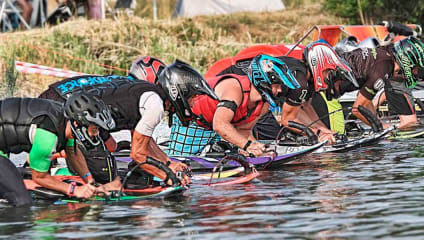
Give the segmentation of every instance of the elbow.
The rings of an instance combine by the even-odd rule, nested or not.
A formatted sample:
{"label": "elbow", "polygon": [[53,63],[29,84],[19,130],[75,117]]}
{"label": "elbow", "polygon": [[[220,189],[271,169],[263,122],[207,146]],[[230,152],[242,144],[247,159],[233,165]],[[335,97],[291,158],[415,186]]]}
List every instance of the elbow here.
{"label": "elbow", "polygon": [[352,111],[351,111],[354,116],[358,118],[362,117],[361,116],[361,115],[357,108],[352,108]]}
{"label": "elbow", "polygon": [[130,156],[131,159],[137,163],[141,163],[146,161],[146,159],[147,155],[145,154],[137,153],[133,151],[131,151]]}
{"label": "elbow", "polygon": [[288,122],[291,121],[295,120],[293,119],[291,119],[287,117],[281,116],[280,121],[279,119],[278,123],[283,126],[288,126]]}
{"label": "elbow", "polygon": [[213,123],[212,127],[215,132],[219,134],[222,138],[226,139],[226,131],[224,131],[224,124],[220,121],[213,121]]}
{"label": "elbow", "polygon": [[43,182],[44,183],[45,181],[44,180],[46,179],[46,175],[48,175],[48,173],[39,172],[34,170],[32,170],[32,180],[36,183],[42,186],[44,186]]}

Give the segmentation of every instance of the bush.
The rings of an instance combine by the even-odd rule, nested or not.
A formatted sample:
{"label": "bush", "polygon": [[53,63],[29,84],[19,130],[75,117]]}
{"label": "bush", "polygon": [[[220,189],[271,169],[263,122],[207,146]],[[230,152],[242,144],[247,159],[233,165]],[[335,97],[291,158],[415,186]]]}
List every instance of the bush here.
{"label": "bush", "polygon": [[408,0],[404,1],[396,0],[326,0],[324,3],[324,9],[333,13],[340,17],[347,18],[350,24],[375,24],[384,20],[398,21],[404,23],[414,23],[422,26],[424,23],[424,1],[416,1]]}

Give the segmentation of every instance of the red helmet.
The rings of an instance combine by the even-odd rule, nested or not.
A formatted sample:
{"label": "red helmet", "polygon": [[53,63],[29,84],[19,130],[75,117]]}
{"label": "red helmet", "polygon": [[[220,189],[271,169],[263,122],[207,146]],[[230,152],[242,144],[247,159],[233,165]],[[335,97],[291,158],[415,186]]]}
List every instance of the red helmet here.
{"label": "red helmet", "polygon": [[333,74],[337,74],[342,80],[347,80],[351,82],[355,87],[359,86],[353,74],[352,70],[343,59],[339,57],[333,48],[326,42],[322,40],[319,40],[308,45],[305,49],[303,53],[303,58],[307,63],[311,71],[313,77],[314,83],[314,88],[315,92],[327,89],[329,85],[333,84],[329,82],[332,79],[327,78],[325,80],[323,74],[324,70],[333,70]]}
{"label": "red helmet", "polygon": [[152,83],[156,83],[160,74],[166,67],[166,65],[160,60],[152,57],[146,56],[140,58],[133,62],[129,72],[130,75],[134,77],[138,80],[144,80]]}

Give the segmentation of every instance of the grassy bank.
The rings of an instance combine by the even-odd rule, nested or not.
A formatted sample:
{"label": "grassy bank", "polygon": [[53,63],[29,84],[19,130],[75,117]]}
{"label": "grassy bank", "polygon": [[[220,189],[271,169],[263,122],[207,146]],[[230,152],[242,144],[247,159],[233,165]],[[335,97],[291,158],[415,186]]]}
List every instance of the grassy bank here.
{"label": "grassy bank", "polygon": [[147,18],[131,17],[122,17],[117,20],[89,21],[82,19],[67,22],[58,26],[22,32],[9,33],[0,35],[1,76],[3,85],[2,97],[6,94],[5,85],[12,86],[13,79],[17,77],[15,91],[9,91],[9,95],[22,96],[36,96],[51,83],[58,80],[57,78],[26,74],[16,74],[11,71],[10,63],[12,59],[92,74],[126,74],[125,70],[138,56],[149,55],[162,59],[166,63],[171,63],[174,59],[179,58],[190,63],[203,74],[212,63],[222,58],[232,56],[245,47],[260,43],[294,43],[308,30],[314,25],[343,23],[342,20],[322,12],[319,4],[312,4],[277,12],[267,13],[243,13],[231,15],[206,17],[198,17],[191,19],[162,19],[155,21]]}

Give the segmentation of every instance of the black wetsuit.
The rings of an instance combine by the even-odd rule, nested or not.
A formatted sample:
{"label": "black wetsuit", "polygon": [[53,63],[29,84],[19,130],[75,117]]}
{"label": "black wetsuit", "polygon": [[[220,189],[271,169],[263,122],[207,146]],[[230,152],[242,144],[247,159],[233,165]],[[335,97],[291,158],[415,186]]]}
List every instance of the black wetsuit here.
{"label": "black wetsuit", "polygon": [[[389,107],[390,112],[394,114],[405,115],[411,115],[415,113],[412,93],[411,89],[406,88],[404,77],[393,77],[395,59],[391,51],[391,47],[382,47],[373,49],[369,48],[363,48],[357,49],[351,52],[347,52],[342,55],[352,69],[360,87],[359,89],[360,93],[368,99],[372,100],[378,91],[384,87],[385,92]],[[357,90],[351,85],[346,83],[341,86],[341,93]]]}
{"label": "black wetsuit", "polygon": [[[384,88],[385,82],[393,76],[394,62],[393,57],[388,51],[377,48],[360,48],[350,52],[344,53],[342,56],[351,68],[359,85],[359,92],[365,97],[370,100],[372,100],[378,91]],[[357,90],[354,86],[348,83],[342,84],[340,91],[342,94],[356,90]]]}

